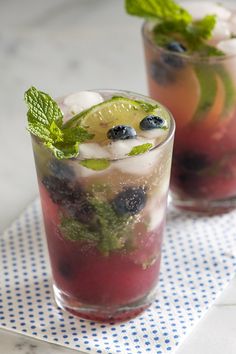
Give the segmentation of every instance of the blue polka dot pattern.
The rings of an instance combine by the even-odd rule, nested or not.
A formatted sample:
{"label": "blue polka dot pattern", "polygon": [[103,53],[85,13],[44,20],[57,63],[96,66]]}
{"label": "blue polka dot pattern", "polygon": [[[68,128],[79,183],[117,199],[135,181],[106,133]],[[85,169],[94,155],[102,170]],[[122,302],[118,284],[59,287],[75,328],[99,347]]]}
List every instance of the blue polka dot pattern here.
{"label": "blue polka dot pattern", "polygon": [[53,299],[50,280],[49,264],[44,236],[39,202],[35,201],[9,229],[0,236],[0,265],[1,269],[0,288],[0,326],[83,351],[87,353],[125,354],[168,353],[175,351],[176,347],[180,342],[207,310],[230,280],[236,270],[236,256],[234,252],[236,244],[236,211],[223,216],[205,217],[199,217],[170,210],[168,218],[164,246],[162,256],[162,268],[157,299],[151,307],[138,317],[128,322],[114,325],[110,324],[102,324],[75,318],[56,307]]}

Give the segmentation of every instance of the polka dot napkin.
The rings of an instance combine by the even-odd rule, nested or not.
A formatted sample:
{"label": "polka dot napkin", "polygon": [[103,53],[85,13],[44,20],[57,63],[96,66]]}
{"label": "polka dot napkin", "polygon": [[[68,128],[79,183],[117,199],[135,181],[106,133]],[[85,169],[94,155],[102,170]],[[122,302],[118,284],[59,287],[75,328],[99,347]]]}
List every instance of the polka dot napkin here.
{"label": "polka dot napkin", "polygon": [[170,211],[168,216],[162,262],[162,270],[159,286],[159,295],[154,304],[139,317],[128,322],[115,325],[99,324],[93,322],[75,318],[65,313],[56,307],[52,296],[49,267],[45,241],[43,235],[42,219],[39,201],[35,201],[0,237],[0,326],[48,341],[53,342],[89,353],[121,354],[167,353],[174,352],[178,345],[190,331],[211,305],[230,280],[236,269],[236,212],[232,212],[223,216],[205,217],[199,217],[174,211]]}

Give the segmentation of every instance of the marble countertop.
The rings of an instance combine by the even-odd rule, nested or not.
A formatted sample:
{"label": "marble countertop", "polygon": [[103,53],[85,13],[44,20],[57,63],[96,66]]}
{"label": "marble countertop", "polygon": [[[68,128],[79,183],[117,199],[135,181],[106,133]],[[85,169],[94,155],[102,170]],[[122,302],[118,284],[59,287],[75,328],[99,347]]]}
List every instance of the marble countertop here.
{"label": "marble countertop", "polygon": [[67,349],[63,347],[56,344],[52,344],[38,340],[30,338],[21,334],[16,334],[9,331],[4,330],[0,330],[0,353],[3,354],[72,354],[76,352],[79,353],[78,351]]}
{"label": "marble countertop", "polygon": [[[23,101],[23,93],[31,84],[57,96],[74,91],[95,88],[117,88],[146,93],[144,63],[140,33],[141,22],[137,19],[126,16],[123,10],[123,0],[42,0],[37,2],[29,0],[0,0],[0,74],[1,78],[0,113],[1,126],[0,135],[0,159],[1,163],[0,190],[2,206],[0,216],[0,232],[5,229],[37,194],[37,185],[30,139],[25,129],[25,109]],[[236,354],[236,279],[234,279],[226,290],[178,349],[177,354],[223,354]],[[70,353],[74,351],[6,331],[0,329],[0,354],[39,354]]]}

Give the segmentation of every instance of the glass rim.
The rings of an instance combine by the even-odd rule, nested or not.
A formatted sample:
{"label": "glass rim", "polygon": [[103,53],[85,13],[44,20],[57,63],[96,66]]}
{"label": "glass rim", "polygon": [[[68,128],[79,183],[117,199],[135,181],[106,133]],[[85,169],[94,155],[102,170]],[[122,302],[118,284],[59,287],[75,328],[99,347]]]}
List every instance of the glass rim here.
{"label": "glass rim", "polygon": [[[90,89],[88,90],[82,90],[85,91],[103,93],[125,94],[129,98],[131,95],[131,99],[142,99],[145,101],[156,104],[162,109],[167,112],[170,120],[170,125],[168,133],[164,140],[160,143],[155,145],[149,150],[141,154],[137,155],[131,155],[133,156],[126,155],[122,157],[116,158],[104,158],[111,162],[141,157],[156,150],[160,149],[167,145],[174,137],[176,125],[172,114],[166,107],[156,100],[148,96],[138,93],[132,91],[115,89]],[[51,150],[47,148],[41,140],[36,136],[30,133],[32,141],[33,140],[44,148],[55,158],[56,158]],[[88,157],[84,158],[80,158],[80,156],[78,153],[77,157],[74,157],[66,159],[62,159],[61,161],[83,161],[89,159]],[[101,157],[99,157],[90,157],[90,159],[105,159]]]}
{"label": "glass rim", "polygon": [[145,41],[156,51],[159,51],[166,54],[188,60],[192,62],[201,62],[216,63],[221,62],[225,60],[231,59],[236,57],[236,54],[226,54],[222,56],[214,56],[206,57],[208,56],[200,57],[195,56],[197,55],[193,55],[182,53],[174,52],[165,48],[162,47],[157,44],[148,36],[147,32],[151,32],[146,28],[151,24],[155,24],[155,22],[150,20],[147,20],[143,22],[141,30],[142,36]]}

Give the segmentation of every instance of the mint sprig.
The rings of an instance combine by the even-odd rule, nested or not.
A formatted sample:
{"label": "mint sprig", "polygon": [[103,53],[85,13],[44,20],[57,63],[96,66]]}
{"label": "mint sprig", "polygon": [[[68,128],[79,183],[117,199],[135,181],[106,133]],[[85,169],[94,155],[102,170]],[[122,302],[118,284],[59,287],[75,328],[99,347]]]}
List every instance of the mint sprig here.
{"label": "mint sprig", "polygon": [[172,0],[126,0],[125,3],[126,10],[129,14],[133,15],[147,18],[152,19],[166,20],[171,21],[171,20],[176,21],[183,21],[189,23],[192,19],[191,15],[187,11],[177,4]]}
{"label": "mint sprig", "polygon": [[212,33],[216,23],[216,15],[208,15],[198,21],[194,21],[191,15],[183,8],[172,0],[126,0],[125,3],[126,10],[128,14],[158,21],[153,30],[154,39],[157,44],[164,47],[173,40],[182,40],[186,46],[188,54],[196,53],[201,56],[205,57],[210,56],[221,56],[225,54],[213,46],[207,44],[206,41],[212,37]]}
{"label": "mint sprig", "polygon": [[144,143],[146,144],[139,145],[132,148],[131,150],[128,154],[128,156],[134,156],[142,154],[150,150],[153,146],[153,144],[151,143]]}
{"label": "mint sprig", "polygon": [[91,139],[93,135],[88,133],[84,128],[78,126],[75,128],[63,127],[63,114],[56,101],[55,101],[47,94],[38,90],[34,87],[32,87],[25,92],[24,98],[28,108],[27,116],[28,120],[28,129],[31,133],[39,138],[44,144],[48,148],[53,152],[56,158],[61,159],[73,158],[77,156],[79,152],[79,144]]}
{"label": "mint sprig", "polygon": [[73,218],[63,216],[61,220],[60,228],[64,237],[69,240],[74,241],[82,241],[94,244],[104,255],[108,255],[112,251],[124,248],[127,237],[130,233],[133,220],[132,216],[118,216],[110,204],[95,197],[90,197],[89,202],[94,209],[95,219],[91,220],[91,224],[84,224]]}
{"label": "mint sprig", "polygon": [[41,91],[39,91],[34,87],[32,87],[26,91],[24,97],[29,109],[30,119],[49,127],[53,122],[59,126],[63,125],[62,124],[63,118],[63,114],[56,102],[47,94]]}

